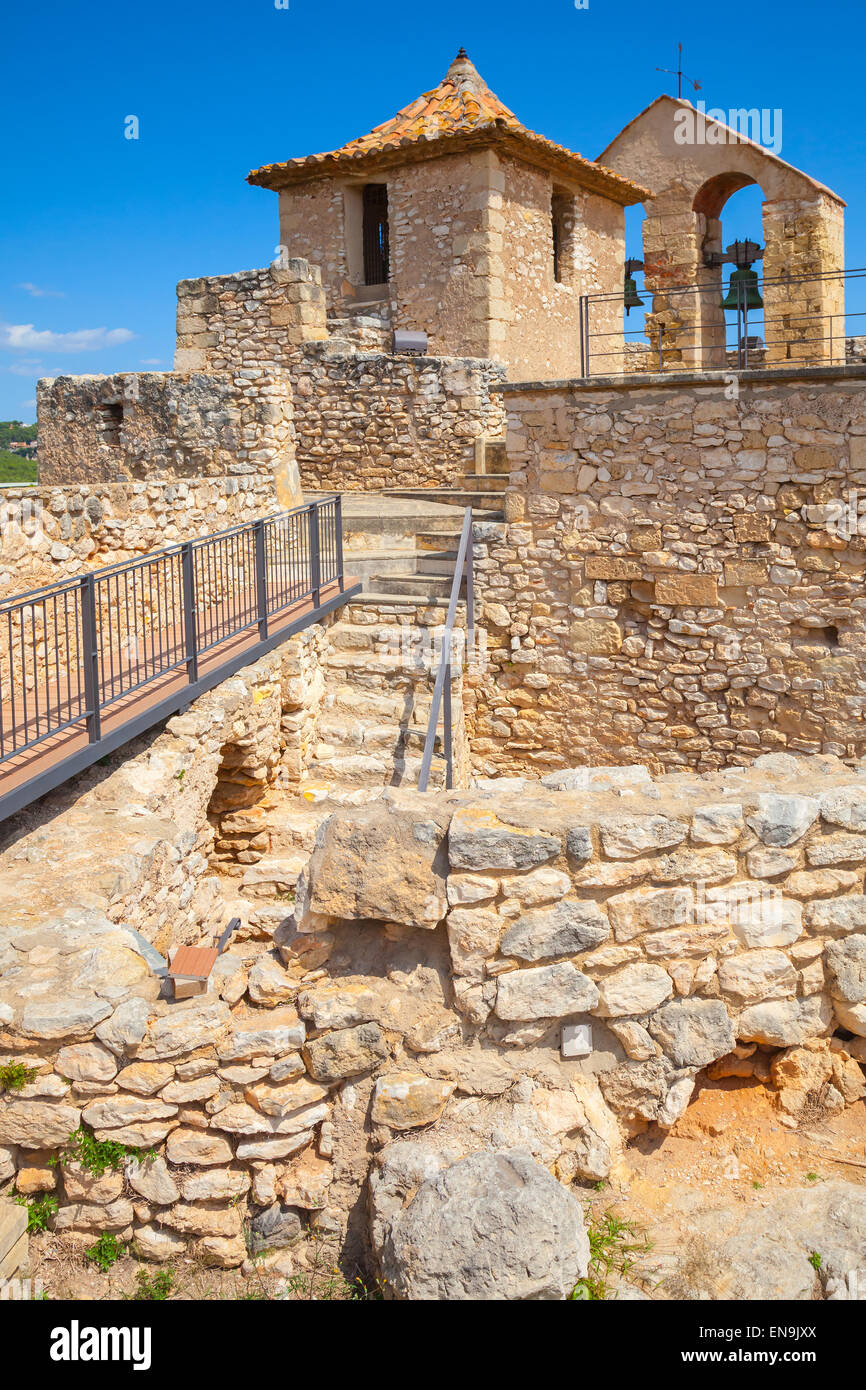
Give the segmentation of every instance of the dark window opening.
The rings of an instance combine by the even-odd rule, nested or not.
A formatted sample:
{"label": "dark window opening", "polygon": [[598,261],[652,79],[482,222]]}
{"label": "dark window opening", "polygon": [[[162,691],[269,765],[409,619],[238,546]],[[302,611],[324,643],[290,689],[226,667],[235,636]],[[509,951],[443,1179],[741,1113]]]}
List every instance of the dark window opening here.
{"label": "dark window opening", "polygon": [[551,211],[551,221],[554,281],[563,283],[569,280],[568,267],[572,226],[572,208],[573,200],[570,195],[554,189],[552,196]]}
{"label": "dark window opening", "polygon": [[389,281],[389,236],[387,186],[383,184],[367,184],[363,190],[363,240],[364,280],[366,285],[381,285]]}
{"label": "dark window opening", "polygon": [[97,423],[97,428],[102,441],[112,447],[119,447],[121,443],[121,432],[123,424],[124,412],[122,402],[99,404],[96,409]]}

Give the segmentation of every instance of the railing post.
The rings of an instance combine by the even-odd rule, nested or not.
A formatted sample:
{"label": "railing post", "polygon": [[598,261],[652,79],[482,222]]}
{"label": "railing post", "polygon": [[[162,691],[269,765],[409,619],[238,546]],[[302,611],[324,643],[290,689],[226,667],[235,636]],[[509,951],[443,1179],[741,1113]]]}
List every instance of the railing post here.
{"label": "railing post", "polygon": [[265,519],[261,517],[253,522],[254,530],[255,572],[258,627],[260,640],[265,640],[268,634],[267,587],[266,564]]}
{"label": "railing post", "polygon": [[336,550],[339,591],[344,592],[344,566],[342,520],[342,494],[337,494],[335,500],[335,528]]}
{"label": "railing post", "polygon": [[466,582],[467,628],[467,652],[466,657],[467,669],[475,654],[475,606],[474,583],[474,545],[472,523],[470,522],[467,551],[465,566]]}
{"label": "railing post", "polygon": [[663,372],[663,327],[660,321],[659,326],[658,339],[659,372]]}
{"label": "railing post", "polygon": [[99,742],[101,735],[101,719],[99,691],[99,655],[97,637],[95,590],[95,579],[92,572],[82,576],[81,595],[82,646],[85,702],[87,711],[86,719],[89,743]]}
{"label": "railing post", "polygon": [[580,366],[580,374],[581,378],[587,377],[586,362],[585,323],[584,324],[586,296],[580,294],[578,302],[579,342]]}
{"label": "railing post", "polygon": [[319,608],[321,595],[320,548],[318,504],[314,502],[308,506],[309,526],[309,546],[311,581],[313,604],[315,608]]}
{"label": "railing post", "polygon": [[182,543],[181,554],[183,609],[183,624],[188,681],[191,685],[198,680],[198,664],[194,562],[192,541]]}
{"label": "railing post", "polygon": [[[445,680],[443,694],[443,735],[446,763],[446,789],[451,790],[453,786],[452,710],[451,697],[451,681],[452,677],[451,656],[451,635],[449,630],[446,634],[447,657],[445,671]],[[442,659],[446,658],[445,652]]]}

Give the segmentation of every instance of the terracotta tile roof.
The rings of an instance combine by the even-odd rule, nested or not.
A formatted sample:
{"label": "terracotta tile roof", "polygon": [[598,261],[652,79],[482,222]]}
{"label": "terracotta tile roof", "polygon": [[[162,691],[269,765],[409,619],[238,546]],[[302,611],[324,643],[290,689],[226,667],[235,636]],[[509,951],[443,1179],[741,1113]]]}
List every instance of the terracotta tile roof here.
{"label": "terracotta tile roof", "polygon": [[247,176],[251,184],[276,189],[346,170],[346,166],[381,167],[492,143],[499,144],[529,162],[560,171],[562,175],[627,205],[649,197],[648,191],[628,179],[527,129],[487,86],[462,48],[442,81],[369,133],[334,151],[296,158],[258,168]]}

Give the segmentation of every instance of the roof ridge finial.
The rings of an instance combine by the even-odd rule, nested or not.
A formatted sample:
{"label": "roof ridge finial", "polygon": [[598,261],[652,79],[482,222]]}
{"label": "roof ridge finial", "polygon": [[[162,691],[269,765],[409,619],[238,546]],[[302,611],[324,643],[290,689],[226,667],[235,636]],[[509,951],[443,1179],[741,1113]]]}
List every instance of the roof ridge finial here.
{"label": "roof ridge finial", "polygon": [[483,79],[481,79],[465,48],[461,46],[456,56],[450,65],[446,75],[446,79],[457,79],[470,86],[483,84]]}

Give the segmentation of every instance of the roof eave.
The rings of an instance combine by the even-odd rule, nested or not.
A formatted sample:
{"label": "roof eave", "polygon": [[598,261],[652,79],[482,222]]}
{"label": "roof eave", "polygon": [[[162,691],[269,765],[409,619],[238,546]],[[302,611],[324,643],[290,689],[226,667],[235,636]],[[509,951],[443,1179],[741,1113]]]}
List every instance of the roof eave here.
{"label": "roof eave", "polygon": [[625,206],[643,201],[652,196],[648,190],[588,159],[564,150],[560,152],[552,143],[530,132],[522,133],[497,125],[473,131],[449,134],[430,140],[402,140],[379,150],[351,155],[329,154],[312,156],[295,162],[267,165],[250,172],[246,181],[252,185],[279,191],[300,184],[344,174],[354,174],[443,157],[466,150],[500,147],[539,167],[545,168]]}

